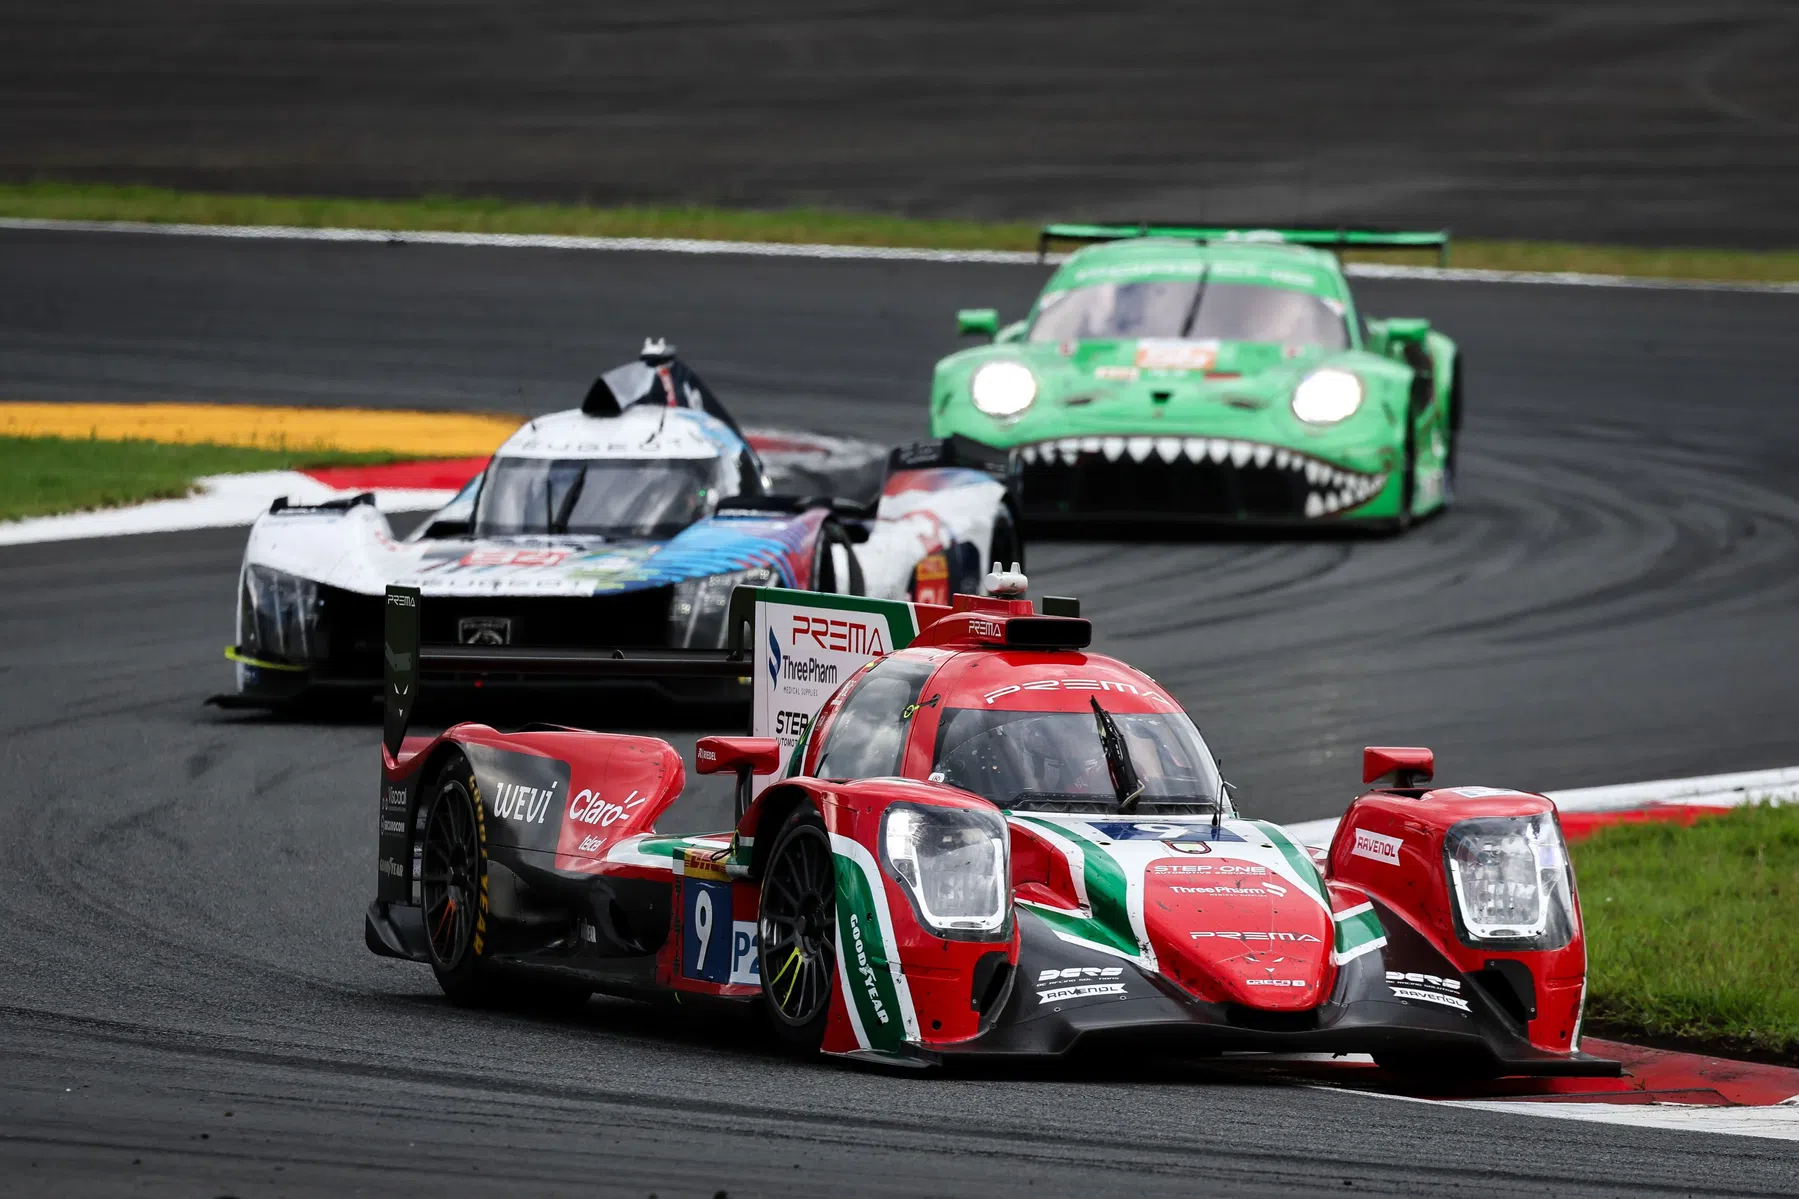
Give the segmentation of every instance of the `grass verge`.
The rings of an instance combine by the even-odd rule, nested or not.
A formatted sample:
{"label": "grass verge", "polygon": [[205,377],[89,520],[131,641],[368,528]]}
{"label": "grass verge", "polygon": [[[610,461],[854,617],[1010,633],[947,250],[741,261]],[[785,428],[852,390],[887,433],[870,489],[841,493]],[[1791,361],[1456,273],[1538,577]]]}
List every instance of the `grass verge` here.
{"label": "grass verge", "polygon": [[[951,249],[1035,250],[1037,223],[918,219],[817,209],[752,211],[699,207],[602,207],[519,203],[495,199],[444,197],[398,200],[204,193],[145,187],[38,181],[0,184],[0,216],[42,219],[319,227],[630,237],[662,237]],[[1745,282],[1799,282],[1799,249],[1762,252],[1703,248],[1649,248],[1526,241],[1455,241],[1451,266],[1524,271],[1573,271],[1646,277]],[[1436,265],[1434,253],[1358,256],[1374,261]]]}
{"label": "grass verge", "polygon": [[394,454],[355,454],[325,451],[296,452],[201,444],[180,445],[138,440],[90,440],[0,437],[0,521],[110,507],[156,499],[178,498],[191,492],[195,478],[209,474],[287,469],[309,466],[380,463],[396,460]]}
{"label": "grass verge", "polygon": [[1799,1065],[1799,927],[1792,914],[1799,905],[1799,806],[1750,806],[1685,827],[1657,822],[1606,827],[1572,848],[1587,928],[1589,960],[1589,1031]]}

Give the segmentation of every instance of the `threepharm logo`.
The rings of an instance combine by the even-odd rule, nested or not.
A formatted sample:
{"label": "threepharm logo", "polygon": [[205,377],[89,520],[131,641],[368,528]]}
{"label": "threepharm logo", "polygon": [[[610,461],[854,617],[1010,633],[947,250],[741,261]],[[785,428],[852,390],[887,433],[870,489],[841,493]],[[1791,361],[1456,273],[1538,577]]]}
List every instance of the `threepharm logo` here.
{"label": "threepharm logo", "polygon": [[769,663],[769,670],[772,682],[778,683],[780,675],[782,655],[776,634],[772,628],[769,633],[768,640],[771,655]]}

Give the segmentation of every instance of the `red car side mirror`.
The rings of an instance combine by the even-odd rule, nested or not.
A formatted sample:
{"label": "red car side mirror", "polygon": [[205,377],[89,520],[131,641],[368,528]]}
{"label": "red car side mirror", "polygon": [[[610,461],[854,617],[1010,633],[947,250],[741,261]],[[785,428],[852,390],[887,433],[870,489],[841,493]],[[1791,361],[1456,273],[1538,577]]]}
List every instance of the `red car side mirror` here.
{"label": "red car side mirror", "polygon": [[1363,757],[1363,781],[1367,784],[1382,784],[1399,787],[1412,787],[1431,780],[1434,774],[1434,753],[1427,747],[1365,747]]}
{"label": "red car side mirror", "polygon": [[739,821],[748,810],[755,775],[774,774],[781,766],[781,748],[778,740],[771,738],[710,736],[697,739],[695,756],[697,773],[704,774],[735,772],[737,776],[736,795],[736,814]]}
{"label": "red car side mirror", "polygon": [[780,743],[772,738],[708,736],[697,739],[696,748],[696,769],[699,774],[709,774],[735,772],[746,768],[753,774],[769,774],[777,770],[780,764]]}

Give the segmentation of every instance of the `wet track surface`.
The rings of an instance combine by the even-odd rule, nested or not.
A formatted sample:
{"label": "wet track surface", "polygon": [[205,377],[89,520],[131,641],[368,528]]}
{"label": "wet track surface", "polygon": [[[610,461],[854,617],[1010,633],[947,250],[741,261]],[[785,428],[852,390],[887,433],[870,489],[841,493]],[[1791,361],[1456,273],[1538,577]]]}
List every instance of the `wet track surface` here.
{"label": "wet track surface", "polygon": [[[0,549],[0,747],[6,769],[0,883],[0,1005],[10,1030],[0,1053],[0,1189],[237,1193],[455,1190],[492,1179],[593,1194],[1286,1192],[1788,1194],[1793,1154],[1782,1142],[1589,1126],[1242,1081],[1181,1061],[927,1079],[778,1059],[735,1024],[599,1000],[574,1019],[450,1010],[422,967],[373,958],[360,940],[374,873],[375,725],[364,720],[284,722],[201,707],[220,687],[241,529]],[[1760,295],[1391,284],[1359,289],[1371,312],[1427,315],[1463,343],[1471,387],[1459,507],[1402,539],[1033,545],[1035,589],[1084,597],[1106,647],[1151,670],[1194,711],[1252,813],[1290,820],[1335,813],[1354,789],[1359,746],[1372,740],[1432,744],[1447,779],[1553,788],[1796,762],[1799,443],[1784,352],[1798,300]],[[546,410],[575,402],[594,370],[627,355],[644,332],[668,333],[746,421],[896,439],[921,433],[923,379],[964,303],[1020,310],[1040,277],[1033,269],[277,244],[0,234],[0,391],[8,398],[201,398]],[[710,787],[676,804],[671,828],[718,827],[728,804]]]}

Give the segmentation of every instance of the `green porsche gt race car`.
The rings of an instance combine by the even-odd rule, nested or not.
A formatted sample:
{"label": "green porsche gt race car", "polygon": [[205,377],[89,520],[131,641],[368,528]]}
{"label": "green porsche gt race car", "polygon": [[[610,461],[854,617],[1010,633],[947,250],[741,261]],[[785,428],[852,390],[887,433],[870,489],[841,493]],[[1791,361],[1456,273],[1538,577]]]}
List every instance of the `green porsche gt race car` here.
{"label": "green porsche gt race car", "polygon": [[1447,234],[1302,229],[1258,230],[1051,224],[1042,239],[1090,242],[1059,265],[1025,319],[1000,329],[994,309],[966,309],[957,315],[962,334],[989,336],[993,343],[951,354],[936,365],[931,402],[932,433],[1012,452],[1021,468],[1024,520],[1038,526],[1073,520],[1160,524],[1178,522],[1290,525],[1353,524],[1398,530],[1450,503],[1463,402],[1458,348],[1421,318],[1367,319],[1357,310],[1335,248],[1447,248]]}

